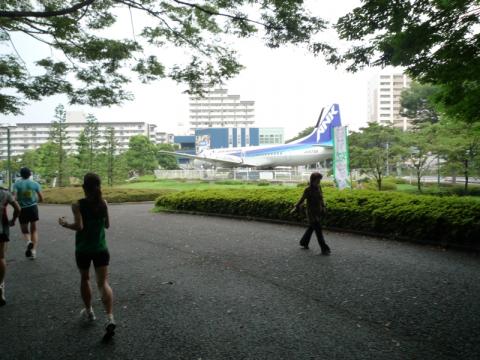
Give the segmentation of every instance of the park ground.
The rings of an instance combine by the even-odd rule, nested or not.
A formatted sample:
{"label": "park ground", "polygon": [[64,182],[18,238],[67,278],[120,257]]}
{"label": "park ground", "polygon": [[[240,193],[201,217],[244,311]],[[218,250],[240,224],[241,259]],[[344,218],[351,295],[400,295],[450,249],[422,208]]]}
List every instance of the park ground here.
{"label": "park ground", "polygon": [[480,352],[480,312],[478,275],[480,267],[477,255],[367,237],[326,232],[326,238],[332,249],[331,257],[320,256],[317,243],[312,242],[310,251],[301,250],[297,242],[303,231],[301,227],[176,214],[156,214],[151,212],[152,204],[111,205],[112,228],[107,232],[111,255],[111,282],[115,295],[115,313],[118,324],[117,334],[111,343],[101,343],[103,319],[98,293],[94,305],[99,320],[91,325],[81,323],[78,318],[81,303],[78,292],[79,278],[74,262],[73,233],[56,225],[57,217],[71,213],[67,205],[41,205],[41,244],[36,261],[26,260],[18,228],[14,229],[8,253],[7,305],[0,309],[1,336],[0,343],[1,359],[340,359],[477,359]]}

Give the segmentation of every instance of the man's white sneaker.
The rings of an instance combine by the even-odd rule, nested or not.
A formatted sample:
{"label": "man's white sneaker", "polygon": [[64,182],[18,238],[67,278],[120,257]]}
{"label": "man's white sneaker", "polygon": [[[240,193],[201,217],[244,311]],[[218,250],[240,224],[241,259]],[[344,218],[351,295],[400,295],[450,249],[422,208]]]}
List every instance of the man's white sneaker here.
{"label": "man's white sneaker", "polygon": [[27,247],[25,252],[25,256],[28,258],[30,258],[32,255],[33,244],[30,240],[27,244]]}
{"label": "man's white sneaker", "polygon": [[6,305],[5,292],[5,286],[3,282],[1,285],[0,283],[0,306],[2,306]]}
{"label": "man's white sneaker", "polygon": [[83,319],[87,321],[95,321],[96,319],[95,315],[93,311],[94,310],[88,310],[84,308],[84,309],[81,310],[80,314]]}
{"label": "man's white sneaker", "polygon": [[105,334],[103,338],[104,341],[108,341],[109,340],[114,336],[115,332],[116,324],[113,318],[108,318],[106,323],[105,324]]}
{"label": "man's white sneaker", "polygon": [[31,251],[31,256],[29,258],[32,260],[36,259],[36,251],[37,250],[33,249]]}

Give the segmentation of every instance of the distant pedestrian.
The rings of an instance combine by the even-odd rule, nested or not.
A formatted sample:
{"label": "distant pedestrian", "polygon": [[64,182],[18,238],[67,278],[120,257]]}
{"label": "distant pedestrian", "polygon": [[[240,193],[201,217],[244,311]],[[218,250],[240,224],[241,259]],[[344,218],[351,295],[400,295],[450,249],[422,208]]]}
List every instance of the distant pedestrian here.
{"label": "distant pedestrian", "polygon": [[22,210],[19,217],[20,226],[23,236],[27,243],[26,246],[25,256],[33,260],[36,256],[38,245],[38,234],[37,223],[39,219],[38,202],[43,201],[43,197],[40,184],[30,178],[32,174],[30,169],[26,167],[20,168],[21,179],[15,182],[13,190],[14,195]]}
{"label": "distant pedestrian", "polygon": [[306,200],[307,219],[309,223],[308,227],[300,241],[300,245],[305,249],[309,249],[309,244],[313,231],[315,231],[321,250],[322,255],[330,255],[330,249],[324,239],[321,222],[322,218],[325,214],[326,209],[324,203],[322,190],[320,184],[323,175],[317,172],[311,173],[309,186],[305,189],[302,196],[295,206],[292,211],[298,211]]}
{"label": "distant pedestrian", "polygon": [[108,268],[110,257],[105,238],[105,230],[110,227],[107,203],[102,197],[100,177],[96,174],[92,173],[88,173],[84,176],[83,183],[83,189],[85,194],[85,198],[81,199],[75,204],[71,205],[74,219],[74,223],[68,223],[64,217],[59,218],[59,224],[64,227],[76,231],[75,242],[75,253],[76,261],[81,277],[81,296],[85,307],[81,312],[82,317],[93,322],[96,318],[92,306],[92,292],[90,284],[90,265],[92,262],[95,269],[97,285],[102,297],[102,301],[106,312],[107,317],[105,325],[105,339],[112,337],[116,326],[113,315],[113,295],[112,290],[108,282]]}
{"label": "distant pedestrian", "polygon": [[[15,225],[15,222],[18,217],[20,213],[21,209],[19,205],[14,199],[11,193],[4,188],[0,188],[0,212],[1,216],[0,233],[0,306],[6,305],[5,290],[5,284],[4,282],[6,270],[6,258],[5,260],[6,252],[7,242],[9,242],[9,227]],[[8,221],[7,211],[7,207],[9,203],[14,209],[12,219]]]}

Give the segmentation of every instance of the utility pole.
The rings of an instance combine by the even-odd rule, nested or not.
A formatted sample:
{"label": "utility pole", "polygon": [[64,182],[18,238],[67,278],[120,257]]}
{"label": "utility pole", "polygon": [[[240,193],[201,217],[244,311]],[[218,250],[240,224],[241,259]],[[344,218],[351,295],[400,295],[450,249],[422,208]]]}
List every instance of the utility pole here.
{"label": "utility pole", "polygon": [[437,155],[437,185],[440,186],[440,157],[441,156]]}
{"label": "utility pole", "polygon": [[15,124],[11,124],[5,123],[7,124],[0,124],[0,128],[6,130],[7,136],[7,171],[8,181],[7,179],[8,190],[11,191],[12,180],[11,163],[11,129],[16,127],[16,125]]}

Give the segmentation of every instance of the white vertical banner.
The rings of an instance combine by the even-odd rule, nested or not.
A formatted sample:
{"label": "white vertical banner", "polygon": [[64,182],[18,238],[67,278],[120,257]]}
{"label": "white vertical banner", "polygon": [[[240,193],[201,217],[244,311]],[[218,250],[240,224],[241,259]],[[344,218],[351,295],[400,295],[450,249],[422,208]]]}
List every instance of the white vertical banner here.
{"label": "white vertical banner", "polygon": [[333,127],[333,138],[334,150],[333,154],[334,166],[334,176],[336,185],[340,189],[351,188],[350,178],[349,159],[349,152],[347,134],[347,126],[342,126],[340,127]]}

